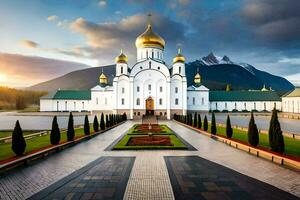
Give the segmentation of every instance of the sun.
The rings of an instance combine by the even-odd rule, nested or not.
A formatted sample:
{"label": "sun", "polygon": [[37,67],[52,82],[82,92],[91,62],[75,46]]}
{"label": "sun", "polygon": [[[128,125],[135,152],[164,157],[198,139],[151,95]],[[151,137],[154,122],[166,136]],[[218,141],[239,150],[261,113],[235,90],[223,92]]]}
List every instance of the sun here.
{"label": "sun", "polygon": [[6,80],[6,75],[5,74],[1,74],[0,72],[0,82],[2,82]]}

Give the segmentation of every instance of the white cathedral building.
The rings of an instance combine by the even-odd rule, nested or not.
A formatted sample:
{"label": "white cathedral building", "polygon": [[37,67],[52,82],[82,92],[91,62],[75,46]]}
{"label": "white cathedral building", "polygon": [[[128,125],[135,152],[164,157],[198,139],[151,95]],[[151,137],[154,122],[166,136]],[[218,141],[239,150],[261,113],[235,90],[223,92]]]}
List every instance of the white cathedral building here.
{"label": "white cathedral building", "polygon": [[83,111],[113,113],[122,114],[125,112],[130,119],[139,118],[146,114],[158,115],[164,118],[171,119],[174,113],[184,115],[188,112],[216,110],[222,111],[225,110],[231,111],[256,110],[260,111],[263,110],[271,111],[274,106],[281,110],[281,100],[277,93],[273,91],[211,91],[201,83],[201,77],[199,73],[196,73],[193,86],[187,87],[187,79],[185,73],[185,58],[181,53],[179,48],[178,53],[174,58],[172,66],[168,67],[164,60],[164,55],[165,41],[157,34],[152,29],[151,23],[147,27],[144,33],[137,37],[135,44],[137,49],[137,62],[131,67],[128,66],[128,57],[121,51],[120,55],[116,57],[116,73],[114,77],[112,85],[108,84],[106,75],[102,72],[99,78],[99,84],[89,90],[84,91],[80,90],[58,90],[45,96],[40,99],[40,111],[56,111],[60,112],[65,111]]}

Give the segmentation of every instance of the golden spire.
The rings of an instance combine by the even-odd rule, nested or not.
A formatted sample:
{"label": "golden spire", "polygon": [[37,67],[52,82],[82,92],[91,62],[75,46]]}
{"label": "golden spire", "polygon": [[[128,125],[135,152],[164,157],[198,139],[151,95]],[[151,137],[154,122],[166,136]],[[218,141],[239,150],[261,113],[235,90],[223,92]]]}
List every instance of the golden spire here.
{"label": "golden spire", "polygon": [[101,85],[104,84],[106,85],[108,83],[107,78],[103,71],[103,67],[102,66],[102,71],[100,77],[99,78],[99,82]]}
{"label": "golden spire", "polygon": [[127,56],[123,53],[123,49],[121,49],[120,55],[115,58],[115,62],[118,63],[127,63],[128,61],[128,60]]}
{"label": "golden spire", "polygon": [[264,83],[262,90],[261,88],[261,91],[269,91],[266,87]]}
{"label": "golden spire", "polygon": [[178,48],[178,53],[173,59],[173,63],[181,62],[184,63],[185,62],[185,58],[181,53],[181,48]]}
{"label": "golden spire", "polygon": [[197,67],[197,72],[194,78],[194,79],[195,86],[200,86],[201,84],[201,77],[199,73],[199,69]]}

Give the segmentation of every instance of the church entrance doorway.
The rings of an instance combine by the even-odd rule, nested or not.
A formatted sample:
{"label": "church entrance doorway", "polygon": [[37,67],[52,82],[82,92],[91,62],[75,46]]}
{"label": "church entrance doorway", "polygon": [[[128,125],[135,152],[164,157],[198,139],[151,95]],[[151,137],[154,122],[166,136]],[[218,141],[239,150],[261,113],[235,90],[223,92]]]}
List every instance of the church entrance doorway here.
{"label": "church entrance doorway", "polygon": [[154,99],[153,101],[152,97],[148,97],[150,98],[146,99],[146,115],[154,115]]}

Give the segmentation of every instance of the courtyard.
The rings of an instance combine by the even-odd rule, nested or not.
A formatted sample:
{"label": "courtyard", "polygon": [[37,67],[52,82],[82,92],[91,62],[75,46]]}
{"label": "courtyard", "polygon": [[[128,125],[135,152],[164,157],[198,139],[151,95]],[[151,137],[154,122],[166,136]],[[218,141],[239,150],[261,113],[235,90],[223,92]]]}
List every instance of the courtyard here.
{"label": "courtyard", "polygon": [[159,123],[166,125],[197,150],[192,151],[184,150],[133,150],[111,151],[106,148],[122,137],[132,127],[138,122],[128,121],[88,141],[79,144],[26,167],[17,169],[6,174],[2,174],[0,180],[0,199],[65,199],[185,199],[214,199],[218,198],[227,199],[297,199],[300,195],[300,177],[299,173],[233,148],[200,134],[173,121],[163,121]]}

